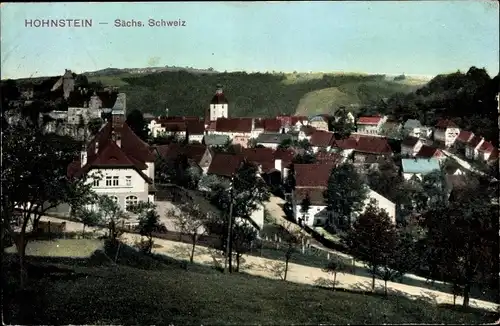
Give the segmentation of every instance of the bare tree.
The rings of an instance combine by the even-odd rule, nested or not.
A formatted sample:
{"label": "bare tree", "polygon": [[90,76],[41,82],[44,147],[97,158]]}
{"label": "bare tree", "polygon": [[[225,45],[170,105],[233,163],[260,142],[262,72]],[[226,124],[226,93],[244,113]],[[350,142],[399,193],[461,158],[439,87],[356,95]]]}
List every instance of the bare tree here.
{"label": "bare tree", "polygon": [[287,275],[288,271],[289,262],[295,252],[296,253],[300,248],[303,253],[304,251],[306,241],[309,237],[302,229],[294,228],[292,222],[288,222],[282,227],[280,236],[286,244],[285,255],[285,264],[283,280],[286,280]]}
{"label": "bare tree", "polygon": [[178,210],[172,209],[167,212],[168,217],[174,218],[174,223],[181,231],[183,233],[189,234],[191,238],[192,250],[191,248],[190,260],[191,264],[194,260],[194,256],[196,244],[200,235],[204,234],[206,230],[204,226],[206,222],[209,218],[211,214],[202,211],[199,206],[199,205],[191,203],[185,203],[179,206]]}

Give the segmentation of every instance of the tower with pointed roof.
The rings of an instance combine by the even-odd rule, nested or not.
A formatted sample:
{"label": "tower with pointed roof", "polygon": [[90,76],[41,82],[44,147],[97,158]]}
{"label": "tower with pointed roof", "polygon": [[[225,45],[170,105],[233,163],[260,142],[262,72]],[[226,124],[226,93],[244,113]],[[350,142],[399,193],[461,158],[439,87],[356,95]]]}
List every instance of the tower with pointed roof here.
{"label": "tower with pointed roof", "polygon": [[209,109],[207,113],[205,118],[207,122],[215,121],[219,118],[228,118],[228,103],[227,99],[224,95],[221,84],[217,85],[217,90],[210,103]]}

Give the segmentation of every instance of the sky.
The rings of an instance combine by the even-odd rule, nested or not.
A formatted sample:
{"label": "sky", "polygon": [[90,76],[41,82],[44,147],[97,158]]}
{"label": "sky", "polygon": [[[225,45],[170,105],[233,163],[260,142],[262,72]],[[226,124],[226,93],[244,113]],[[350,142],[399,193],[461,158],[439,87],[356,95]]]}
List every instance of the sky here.
{"label": "sky", "polygon": [[[60,75],[68,68],[78,73],[109,68],[139,68],[153,66],[176,66],[202,68],[213,67],[217,71],[350,72],[419,75],[432,76],[459,70],[466,71],[470,66],[485,67],[491,76],[499,73],[499,7],[497,1],[483,0],[466,1],[379,1],[325,2],[321,1],[251,2],[79,3],[1,3],[1,79],[13,78]],[[28,27],[25,22],[49,19],[85,19],[93,21],[91,27]],[[115,27],[115,19],[142,21],[143,27]],[[149,19],[156,21],[180,21],[184,26],[149,27]]]}

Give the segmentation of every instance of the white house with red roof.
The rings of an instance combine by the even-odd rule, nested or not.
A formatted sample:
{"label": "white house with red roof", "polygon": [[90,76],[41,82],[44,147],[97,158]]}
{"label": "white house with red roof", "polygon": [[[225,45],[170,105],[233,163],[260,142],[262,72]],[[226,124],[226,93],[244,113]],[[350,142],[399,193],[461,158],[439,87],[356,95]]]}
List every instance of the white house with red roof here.
{"label": "white house with red roof", "polygon": [[467,143],[465,147],[465,153],[466,157],[470,159],[474,159],[478,157],[479,155],[479,148],[481,147],[485,140],[481,137],[477,135],[474,135]]}
{"label": "white house with red roof", "polygon": [[98,133],[82,153],[80,160],[72,163],[68,168],[68,176],[77,177],[84,175],[100,177],[100,180],[89,179],[93,184],[92,190],[101,195],[108,195],[124,209],[141,201],[148,202],[154,202],[155,198],[154,175],[154,166],[155,156],[152,148],[138,137],[125,123],[122,127],[119,134],[114,131],[111,121],[98,132]]}
{"label": "white house with red roof", "polygon": [[357,130],[357,132],[361,134],[366,134],[375,135],[380,133],[382,126],[387,120],[387,116],[362,116],[361,118],[360,116],[356,122]]}
{"label": "white house with red roof", "polygon": [[439,142],[444,143],[445,147],[449,147],[452,146],[460,133],[460,129],[453,121],[447,120],[442,120],[437,123],[434,132],[434,140]]}

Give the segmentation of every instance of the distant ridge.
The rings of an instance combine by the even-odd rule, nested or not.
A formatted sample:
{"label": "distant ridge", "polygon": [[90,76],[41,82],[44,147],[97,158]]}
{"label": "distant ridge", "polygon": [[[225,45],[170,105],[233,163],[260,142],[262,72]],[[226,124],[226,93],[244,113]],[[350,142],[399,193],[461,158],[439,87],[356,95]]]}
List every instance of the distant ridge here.
{"label": "distant ridge", "polygon": [[211,68],[205,69],[201,69],[190,67],[186,67],[166,66],[164,67],[155,67],[133,68],[107,68],[95,71],[89,72],[84,72],[83,75],[90,76],[111,76],[125,73],[134,74],[147,74],[165,72],[171,72],[184,71],[195,74],[216,74],[221,72],[216,71]]}

